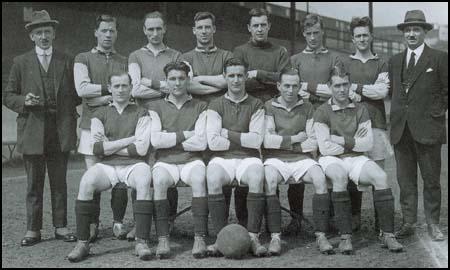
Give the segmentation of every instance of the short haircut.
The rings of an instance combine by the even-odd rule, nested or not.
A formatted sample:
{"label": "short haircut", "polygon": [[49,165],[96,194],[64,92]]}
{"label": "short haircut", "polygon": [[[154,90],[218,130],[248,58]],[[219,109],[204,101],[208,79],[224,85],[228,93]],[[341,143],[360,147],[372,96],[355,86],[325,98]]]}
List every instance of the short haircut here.
{"label": "short haircut", "polygon": [[148,13],[144,16],[142,24],[145,25],[145,21],[149,18],[159,18],[163,21],[163,25],[167,24],[166,23],[166,20],[164,15],[160,12],[159,11],[156,11]]}
{"label": "short haircut", "polygon": [[102,14],[98,16],[97,15],[96,22],[96,28],[94,29],[98,29],[102,21],[103,22],[114,22],[116,26],[117,29],[118,27],[117,18],[111,15],[107,14]]}
{"label": "short haircut", "polygon": [[226,73],[227,67],[234,66],[243,66],[245,70],[246,73],[248,68],[247,64],[246,64],[238,58],[231,58],[225,61],[223,68],[223,72]]}
{"label": "short haircut", "polygon": [[319,15],[315,14],[309,14],[303,19],[302,24],[303,28],[303,32],[308,28],[313,26],[318,23],[320,24],[320,27],[323,31],[323,21]]}
{"label": "short haircut", "polygon": [[194,17],[194,22],[201,21],[199,20],[211,19],[213,25],[215,25],[215,21],[216,19],[214,15],[210,12],[204,11],[200,12],[197,12]]}
{"label": "short haircut", "polygon": [[174,62],[170,62],[165,66],[163,70],[165,74],[166,78],[167,78],[169,72],[172,70],[184,71],[187,77],[188,75],[189,77],[190,68],[185,62],[181,61],[178,61]]}
{"label": "short haircut", "polygon": [[333,76],[337,76],[343,78],[347,76],[350,80],[350,73],[345,68],[343,64],[341,64],[339,63],[332,67],[332,68],[330,72],[329,80],[331,84],[332,82],[332,78]]}
{"label": "short haircut", "polygon": [[132,80],[128,72],[126,71],[115,71],[110,73],[109,72],[108,79],[108,83],[110,86],[112,82],[111,81],[112,77],[118,77],[126,75],[127,76],[129,80],[129,83],[131,86]]}
{"label": "short haircut", "polygon": [[267,16],[268,20],[269,24],[270,23],[270,19],[269,14],[267,10],[262,8],[254,8],[249,11],[249,19],[248,23],[250,26],[251,19],[252,17],[256,17]]}
{"label": "short haircut", "polygon": [[357,27],[368,27],[371,34],[373,33],[373,25],[371,20],[369,17],[365,16],[366,17],[353,17],[351,21],[350,26],[351,35],[353,36],[354,34],[354,29]]}
{"label": "short haircut", "polygon": [[278,80],[280,82],[282,81],[282,77],[285,75],[296,76],[298,76],[300,80],[300,78],[299,71],[296,69],[290,68],[286,68],[284,69],[280,72],[280,74]]}

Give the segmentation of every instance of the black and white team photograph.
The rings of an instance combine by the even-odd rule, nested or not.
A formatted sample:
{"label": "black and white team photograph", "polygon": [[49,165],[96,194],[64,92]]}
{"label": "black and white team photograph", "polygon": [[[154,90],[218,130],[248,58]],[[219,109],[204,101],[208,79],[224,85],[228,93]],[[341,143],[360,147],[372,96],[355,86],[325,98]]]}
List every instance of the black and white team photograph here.
{"label": "black and white team photograph", "polygon": [[7,2],[2,2],[2,268],[311,268],[448,268],[448,2]]}

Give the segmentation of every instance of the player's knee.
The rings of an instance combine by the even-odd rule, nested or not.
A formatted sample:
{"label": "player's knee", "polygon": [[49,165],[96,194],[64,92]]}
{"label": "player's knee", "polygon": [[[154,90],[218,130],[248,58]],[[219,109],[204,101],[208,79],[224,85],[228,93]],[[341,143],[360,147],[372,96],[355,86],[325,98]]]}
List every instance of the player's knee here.
{"label": "player's knee", "polygon": [[167,192],[167,189],[174,184],[173,183],[168,177],[160,177],[162,176],[157,177],[155,176],[154,178],[153,185],[155,192],[156,193]]}
{"label": "player's knee", "polygon": [[338,165],[331,165],[327,168],[326,172],[326,176],[330,178],[332,182],[333,186],[333,191],[339,192],[340,191],[345,191],[347,187],[348,181],[348,177],[347,173],[344,168]]}
{"label": "player's knee", "polygon": [[266,194],[271,195],[276,193],[276,189],[278,184],[278,176],[279,174],[277,170],[271,166],[265,166],[265,182],[264,180],[265,186],[265,190]]}
{"label": "player's knee", "polygon": [[246,181],[250,192],[259,193],[263,191],[264,183],[264,172],[263,168],[259,168],[255,166],[254,168],[249,168],[245,174]]}
{"label": "player's knee", "polygon": [[217,165],[210,165],[207,167],[206,180],[207,185],[209,194],[218,194],[222,193],[222,188],[225,177],[223,174],[223,170],[219,170]]}
{"label": "player's knee", "polygon": [[377,166],[377,170],[376,168],[371,174],[372,183],[376,190],[385,189],[389,188],[389,186],[387,182],[387,174],[382,169]]}
{"label": "player's knee", "polygon": [[325,175],[323,171],[320,166],[315,165],[311,167],[308,171],[313,181],[313,186],[314,184],[316,194],[326,194],[327,192],[327,184]]}
{"label": "player's knee", "polygon": [[96,181],[95,177],[91,174],[84,174],[80,182],[79,192],[78,197],[78,199],[81,199],[92,198],[95,191],[95,181]]}

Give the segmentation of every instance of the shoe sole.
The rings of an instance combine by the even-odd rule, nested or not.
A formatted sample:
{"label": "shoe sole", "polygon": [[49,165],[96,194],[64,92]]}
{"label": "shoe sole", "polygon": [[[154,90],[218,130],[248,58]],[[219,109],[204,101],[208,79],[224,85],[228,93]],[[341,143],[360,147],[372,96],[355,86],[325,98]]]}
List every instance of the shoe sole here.
{"label": "shoe sole", "polygon": [[281,254],[281,252],[276,252],[270,251],[266,254],[269,256],[280,256]]}
{"label": "shoe sole", "polygon": [[84,260],[88,258],[90,256],[88,255],[86,256],[84,256],[80,258],[68,258],[69,261],[73,263],[76,263]]}
{"label": "shoe sole", "polygon": [[319,251],[322,253],[320,254],[330,255],[334,255],[335,253],[336,252],[332,249],[330,250]]}
{"label": "shoe sole", "polygon": [[194,258],[199,259],[201,259],[207,257],[207,256],[206,252],[202,253],[198,253],[192,254]]}
{"label": "shoe sole", "polygon": [[156,258],[161,260],[164,259],[168,259],[170,256],[170,254],[156,254],[155,256]]}
{"label": "shoe sole", "polygon": [[354,254],[353,250],[349,250],[347,251],[342,251],[340,252],[344,255],[353,255]]}

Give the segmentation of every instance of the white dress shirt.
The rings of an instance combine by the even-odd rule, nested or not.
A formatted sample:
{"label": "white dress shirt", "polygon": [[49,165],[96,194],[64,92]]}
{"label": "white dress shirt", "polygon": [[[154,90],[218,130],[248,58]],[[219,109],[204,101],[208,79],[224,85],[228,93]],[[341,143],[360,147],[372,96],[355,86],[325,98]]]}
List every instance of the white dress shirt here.
{"label": "white dress shirt", "polygon": [[415,54],[415,66],[418,62],[420,57],[423,52],[425,45],[425,43],[422,44],[422,45],[418,47],[414,50],[411,50],[408,46],[407,53],[406,66],[408,66],[411,57],[411,53],[414,52]]}
{"label": "white dress shirt", "polygon": [[41,49],[40,47],[36,46],[35,49],[36,53],[41,64],[43,67],[44,55],[48,56],[47,57],[47,63],[49,64],[51,61],[52,56],[52,52],[53,48],[51,47],[46,50]]}

